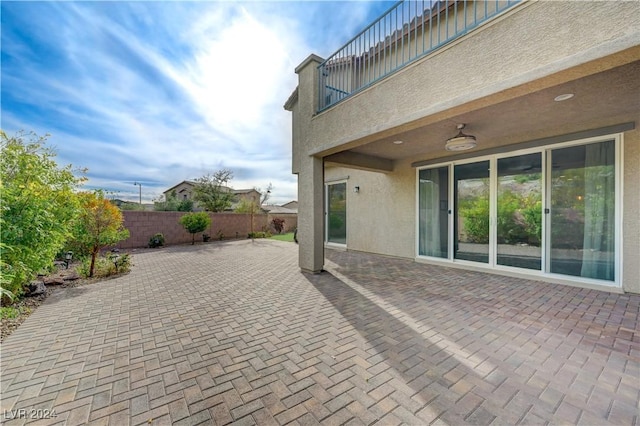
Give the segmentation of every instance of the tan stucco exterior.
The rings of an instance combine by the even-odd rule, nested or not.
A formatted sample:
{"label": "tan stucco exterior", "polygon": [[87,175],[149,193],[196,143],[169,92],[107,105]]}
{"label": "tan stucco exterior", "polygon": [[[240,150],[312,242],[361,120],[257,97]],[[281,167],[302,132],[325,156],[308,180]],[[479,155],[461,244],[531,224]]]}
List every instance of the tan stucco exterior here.
{"label": "tan stucco exterior", "polygon": [[[640,129],[624,134],[624,164],[623,225],[622,229],[623,247],[623,274],[624,279],[623,286],[625,292],[640,293]],[[640,114],[636,122],[640,124]]]}
{"label": "tan stucco exterior", "polygon": [[[444,149],[444,141],[455,133],[455,123],[468,123],[467,129],[478,138],[479,147],[465,155],[481,155],[484,150],[510,150],[516,144],[568,135],[586,133],[623,124],[622,211],[623,291],[640,293],[640,214],[640,133],[638,129],[640,104],[640,2],[561,2],[527,1],[443,48],[428,55],[320,113],[316,111],[318,91],[318,66],[323,60],[312,55],[297,68],[300,84],[286,106],[293,114],[293,170],[299,178],[299,232],[307,237],[301,240],[300,267],[306,271],[320,271],[323,263],[321,240],[324,235],[323,182],[347,177],[347,249],[416,259],[416,163],[437,159],[447,161],[454,157]],[[563,93],[575,93],[575,98],[568,103],[553,102],[553,97]],[[356,185],[360,187],[358,194],[352,191]],[[403,145],[391,144],[402,139]]]}
{"label": "tan stucco exterior", "polygon": [[[347,233],[348,249],[408,258],[413,258],[415,253],[415,170],[406,163],[398,166],[397,171],[385,174],[340,167],[327,167],[325,173],[325,181],[347,179],[347,212],[348,222]],[[359,193],[354,192],[354,186],[359,186]]]}

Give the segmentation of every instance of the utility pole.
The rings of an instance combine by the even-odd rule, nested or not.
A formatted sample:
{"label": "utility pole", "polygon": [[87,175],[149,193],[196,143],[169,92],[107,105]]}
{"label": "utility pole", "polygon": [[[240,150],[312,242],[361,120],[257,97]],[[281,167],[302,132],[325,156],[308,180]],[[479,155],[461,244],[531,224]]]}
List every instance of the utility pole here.
{"label": "utility pole", "polygon": [[135,182],[134,181],[134,186],[137,185],[139,186],[139,204],[142,205],[141,196],[141,190],[142,186],[141,183]]}

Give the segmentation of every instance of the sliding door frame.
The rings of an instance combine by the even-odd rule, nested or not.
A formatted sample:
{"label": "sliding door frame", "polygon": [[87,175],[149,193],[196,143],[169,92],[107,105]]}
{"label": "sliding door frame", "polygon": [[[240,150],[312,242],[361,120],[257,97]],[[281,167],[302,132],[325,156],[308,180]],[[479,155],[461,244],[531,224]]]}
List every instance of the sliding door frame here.
{"label": "sliding door frame", "polygon": [[[457,264],[461,266],[505,272],[511,274],[535,277],[547,277],[561,281],[610,287],[622,288],[623,256],[622,214],[623,210],[623,134],[618,133],[542,146],[468,158],[462,160],[446,161],[416,168],[416,221],[415,256],[416,260],[447,264]],[[550,189],[552,168],[550,164],[552,150],[574,146],[588,145],[594,143],[604,142],[614,140],[615,148],[615,207],[614,222],[615,272],[613,281],[581,277],[550,272],[551,252],[551,229],[550,222],[551,193]],[[540,152],[542,165],[541,176],[542,222],[541,237],[541,269],[537,270],[497,264],[497,247],[498,159],[513,157]],[[488,160],[490,165],[489,184],[490,203],[489,214],[489,263],[483,263],[454,258],[455,230],[454,221],[456,220],[454,175],[456,165],[474,163]],[[420,193],[419,188],[419,174],[421,170],[438,168],[447,167],[449,184],[448,217],[448,258],[441,258],[421,255],[419,250],[421,225],[419,218]]]}

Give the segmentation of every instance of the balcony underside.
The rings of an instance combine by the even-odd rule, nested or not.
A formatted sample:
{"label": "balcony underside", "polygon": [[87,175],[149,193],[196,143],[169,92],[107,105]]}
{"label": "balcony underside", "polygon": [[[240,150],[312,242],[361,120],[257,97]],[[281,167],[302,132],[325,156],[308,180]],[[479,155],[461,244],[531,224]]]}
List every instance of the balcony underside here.
{"label": "balcony underside", "polygon": [[[475,149],[464,152],[469,155],[478,155],[485,151],[520,143],[627,123],[640,121],[640,48],[636,47],[622,53],[616,58],[607,58],[581,66],[582,71],[587,68],[607,70],[584,75],[580,70],[568,70],[556,79],[564,82],[555,85],[547,83],[554,79],[554,75],[543,81],[533,82],[449,108],[390,128],[365,135],[316,154],[329,160],[334,157],[342,160],[337,163],[357,167],[365,159],[381,172],[387,171],[389,162],[408,159],[419,161],[451,158],[452,153],[445,150],[445,141],[456,133],[456,123],[466,123],[465,133],[475,135],[479,144]],[[561,102],[553,101],[557,96],[567,93],[574,94],[572,98]],[[358,98],[349,100],[350,108],[358,108]],[[615,67],[607,69],[606,64],[617,63]],[[579,75],[579,78],[571,79],[566,76]]]}

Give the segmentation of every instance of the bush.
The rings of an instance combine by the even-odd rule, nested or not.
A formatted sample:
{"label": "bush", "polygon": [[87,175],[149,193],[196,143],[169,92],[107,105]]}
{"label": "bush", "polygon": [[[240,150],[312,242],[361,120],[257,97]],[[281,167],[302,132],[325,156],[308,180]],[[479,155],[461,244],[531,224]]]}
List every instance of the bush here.
{"label": "bush", "polygon": [[269,238],[273,235],[270,232],[266,231],[267,232],[261,231],[259,232],[252,232],[248,234],[248,238],[252,239],[261,238]]}
{"label": "bush", "polygon": [[150,248],[154,248],[159,247],[164,245],[165,241],[164,235],[161,233],[155,233],[149,240],[149,244],[148,244]]}
{"label": "bush", "polygon": [[473,243],[486,244],[489,240],[489,201],[488,197],[481,197],[471,200],[461,200],[459,208],[459,214],[463,219],[463,226],[460,233],[464,236],[460,241]]}
{"label": "bush", "polygon": [[273,218],[271,222],[275,230],[278,234],[282,233],[282,232],[284,229],[285,220],[280,218]]}
{"label": "bush", "polygon": [[37,274],[51,266],[56,254],[64,248],[66,240],[70,237],[72,226],[79,213],[75,190],[83,181],[84,177],[76,177],[71,166],[60,168],[54,159],[56,154],[54,150],[45,146],[46,138],[31,134],[19,133],[13,137],[9,137],[0,130],[0,151],[2,160],[0,164],[0,242],[2,288],[19,297],[23,291],[22,287]]}

